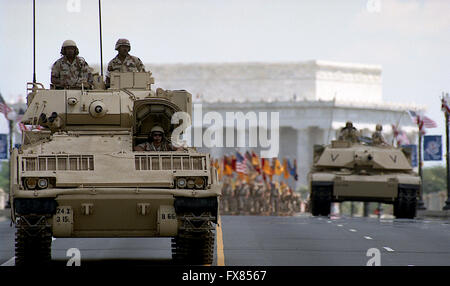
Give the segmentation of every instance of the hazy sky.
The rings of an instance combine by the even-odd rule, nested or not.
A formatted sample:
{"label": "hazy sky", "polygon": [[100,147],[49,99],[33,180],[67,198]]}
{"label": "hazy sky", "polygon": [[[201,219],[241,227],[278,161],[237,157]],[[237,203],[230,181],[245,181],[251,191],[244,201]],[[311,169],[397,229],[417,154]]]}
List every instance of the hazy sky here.
{"label": "hazy sky", "polygon": [[[383,98],[389,102],[411,102],[427,106],[427,115],[439,123],[439,129],[429,130],[429,134],[443,134],[444,126],[439,97],[442,91],[450,91],[450,1],[446,0],[348,0],[344,1],[326,0],[271,0],[141,0],[102,0],[103,38],[103,59],[105,64],[115,55],[114,44],[118,37],[129,38],[132,46],[131,54],[139,56],[145,63],[218,62],[294,62],[314,59],[382,65],[383,71]],[[51,64],[58,59],[62,42],[67,39],[75,40],[82,55],[90,65],[99,64],[98,0],[36,0],[36,52],[37,80],[48,88]],[[32,0],[0,0],[0,67],[0,91],[7,101],[25,95],[26,82],[32,80]],[[0,128],[6,124],[1,121]]]}

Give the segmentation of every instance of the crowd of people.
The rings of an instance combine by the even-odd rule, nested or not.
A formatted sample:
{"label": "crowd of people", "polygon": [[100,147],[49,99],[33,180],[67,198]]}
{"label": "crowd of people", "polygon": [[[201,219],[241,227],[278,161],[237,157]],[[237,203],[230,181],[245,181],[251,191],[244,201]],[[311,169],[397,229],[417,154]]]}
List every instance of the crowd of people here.
{"label": "crowd of people", "polygon": [[304,203],[299,194],[294,192],[286,183],[277,181],[271,182],[266,182],[262,180],[243,180],[238,177],[225,177],[223,181],[222,195],[220,201],[220,212],[224,215],[265,215],[288,216],[302,211],[302,205]]}

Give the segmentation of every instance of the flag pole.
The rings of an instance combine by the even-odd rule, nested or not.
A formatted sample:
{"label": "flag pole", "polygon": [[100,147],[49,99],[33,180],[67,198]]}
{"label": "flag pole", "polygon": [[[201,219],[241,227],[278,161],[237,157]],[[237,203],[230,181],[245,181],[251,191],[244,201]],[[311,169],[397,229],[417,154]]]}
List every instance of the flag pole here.
{"label": "flag pole", "polygon": [[419,133],[418,152],[418,171],[421,182],[420,186],[419,195],[419,200],[417,205],[417,209],[420,210],[426,210],[426,208],[423,201],[423,185],[422,166],[422,134],[420,126],[420,121],[418,120]]}
{"label": "flag pole", "polygon": [[[446,109],[445,111],[445,115],[446,143],[446,167],[447,187],[447,199],[443,208],[443,210],[450,210],[450,174],[449,155],[449,123],[448,125],[449,119],[449,114]],[[450,94],[446,93],[446,98],[448,98]],[[445,98],[443,93],[443,99]]]}

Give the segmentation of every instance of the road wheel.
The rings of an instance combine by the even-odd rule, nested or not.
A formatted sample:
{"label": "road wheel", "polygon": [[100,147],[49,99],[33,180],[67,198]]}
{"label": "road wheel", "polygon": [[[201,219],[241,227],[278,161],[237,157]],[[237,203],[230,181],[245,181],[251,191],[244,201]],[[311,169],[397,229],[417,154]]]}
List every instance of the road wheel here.
{"label": "road wheel", "polygon": [[178,236],[172,239],[172,257],[175,263],[178,264],[199,265],[212,264],[213,262],[214,249],[215,233],[210,230],[206,231],[183,231],[179,232]]}
{"label": "road wheel", "polygon": [[16,266],[39,266],[48,265],[51,260],[51,248],[52,238],[51,227],[47,225],[45,217],[30,217],[28,218],[19,218],[18,222],[16,225],[15,248],[15,262]]}
{"label": "road wheel", "polygon": [[398,195],[398,196],[394,204],[394,215],[398,218],[407,218],[412,219],[414,218],[416,214],[417,202],[417,193],[415,189],[407,189],[399,188]]}

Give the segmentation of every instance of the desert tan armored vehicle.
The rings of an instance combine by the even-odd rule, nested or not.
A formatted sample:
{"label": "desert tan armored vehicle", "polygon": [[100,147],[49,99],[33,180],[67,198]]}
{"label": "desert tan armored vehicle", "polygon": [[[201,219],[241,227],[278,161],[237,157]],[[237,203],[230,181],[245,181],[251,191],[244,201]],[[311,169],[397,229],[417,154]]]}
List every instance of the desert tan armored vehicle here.
{"label": "desert tan armored vehicle", "polygon": [[198,152],[193,148],[170,152],[134,151],[134,146],[145,141],[151,129],[157,125],[163,127],[167,138],[178,126],[171,123],[172,114],[183,111],[191,116],[191,94],[183,90],[151,90],[153,79],[150,73],[130,73],[111,73],[111,85],[110,89],[76,90],[48,90],[37,84],[29,87],[28,107],[21,122],[44,128],[37,130],[24,132],[21,147],[12,151],[11,160],[11,187],[12,219],[16,226],[16,265],[36,261],[45,262],[50,260],[52,236],[57,238],[128,237],[172,237],[172,258],[179,263],[194,264],[212,264],[214,245],[214,224],[217,220],[218,198],[220,191],[216,170],[210,163],[210,155]]}
{"label": "desert tan armored vehicle", "polygon": [[361,138],[356,142],[340,140],[332,141],[331,145],[314,145],[313,165],[308,176],[310,187],[310,209],[313,216],[322,215],[326,216],[330,214],[330,204],[334,202],[353,201],[376,202],[394,204],[394,215],[398,218],[414,218],[416,211],[416,206],[421,184],[420,177],[412,170],[410,149],[396,148],[386,144],[375,145],[370,138]]}

